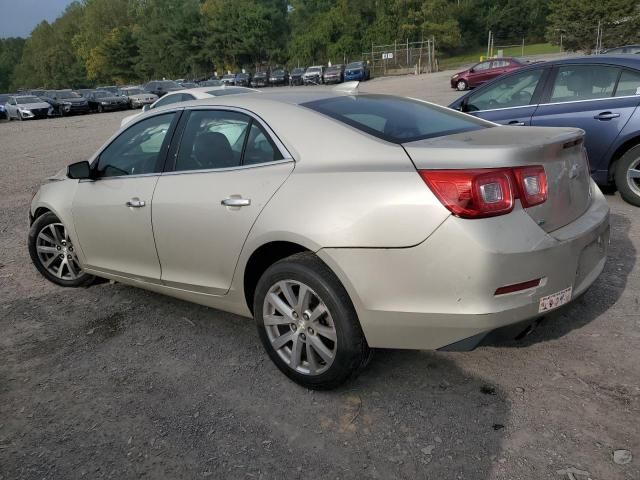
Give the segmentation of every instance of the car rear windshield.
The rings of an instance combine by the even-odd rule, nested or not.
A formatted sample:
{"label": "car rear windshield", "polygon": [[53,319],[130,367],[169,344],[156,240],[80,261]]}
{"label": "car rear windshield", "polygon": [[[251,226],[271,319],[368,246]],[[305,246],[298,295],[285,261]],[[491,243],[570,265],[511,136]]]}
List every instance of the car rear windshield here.
{"label": "car rear windshield", "polygon": [[350,63],[345,67],[348,69],[362,68],[363,66],[363,62],[359,61],[361,62],[356,62]]}
{"label": "car rear windshield", "polygon": [[61,91],[57,92],[57,98],[61,99],[76,98],[81,98],[81,95],[71,91]]}
{"label": "car rear windshield", "polygon": [[302,105],[379,138],[395,143],[405,143],[435,137],[476,130],[487,127],[487,123],[479,119],[458,113],[446,108],[411,99],[386,95],[365,95],[361,94],[353,96],[341,96],[309,102]]}

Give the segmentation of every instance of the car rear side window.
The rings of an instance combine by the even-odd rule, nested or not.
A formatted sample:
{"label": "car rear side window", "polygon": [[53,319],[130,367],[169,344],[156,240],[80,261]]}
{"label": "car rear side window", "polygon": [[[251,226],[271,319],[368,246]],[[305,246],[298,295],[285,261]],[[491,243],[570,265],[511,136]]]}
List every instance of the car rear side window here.
{"label": "car rear side window", "polygon": [[448,109],[412,99],[383,95],[358,95],[354,96],[343,96],[309,102],[302,105],[379,138],[395,143],[404,143],[418,140],[485,128],[487,124],[483,121],[470,116],[463,115]]}
{"label": "car rear side window", "polygon": [[205,170],[236,167],[241,165],[242,152],[249,124],[251,119],[246,115],[234,112],[211,110],[207,111],[195,111],[191,112],[185,127],[176,159],[175,171]]}
{"label": "car rear side window", "polygon": [[636,72],[627,70],[624,70],[621,75],[618,84],[615,95],[616,97],[629,96],[640,95],[640,72]]}
{"label": "car rear side window", "polygon": [[607,98],[612,96],[620,73],[620,69],[616,67],[597,65],[568,65],[559,67],[554,83],[550,101],[551,103]]}

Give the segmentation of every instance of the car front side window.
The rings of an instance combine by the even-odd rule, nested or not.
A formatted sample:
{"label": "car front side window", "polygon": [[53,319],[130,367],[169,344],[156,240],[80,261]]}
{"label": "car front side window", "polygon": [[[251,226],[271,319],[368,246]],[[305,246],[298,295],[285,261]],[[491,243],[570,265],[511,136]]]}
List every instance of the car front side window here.
{"label": "car front side window", "polygon": [[616,67],[597,65],[569,65],[558,68],[550,99],[550,103],[560,103],[574,101],[597,99],[612,97],[620,73],[620,69]]}
{"label": "car front side window", "polygon": [[160,171],[160,164],[163,159],[163,146],[167,140],[167,133],[176,114],[172,112],[145,119],[133,125],[126,130],[101,152],[94,170],[94,178],[114,177],[155,173]]}
{"label": "car front side window", "polygon": [[473,67],[473,71],[476,72],[487,70],[490,68],[490,62],[482,62],[484,63],[477,64],[477,65]]}
{"label": "car front side window", "polygon": [[467,101],[465,111],[469,112],[505,108],[524,106],[529,105],[542,75],[543,69],[534,69],[508,76],[497,81],[486,87],[479,90],[470,96]]}

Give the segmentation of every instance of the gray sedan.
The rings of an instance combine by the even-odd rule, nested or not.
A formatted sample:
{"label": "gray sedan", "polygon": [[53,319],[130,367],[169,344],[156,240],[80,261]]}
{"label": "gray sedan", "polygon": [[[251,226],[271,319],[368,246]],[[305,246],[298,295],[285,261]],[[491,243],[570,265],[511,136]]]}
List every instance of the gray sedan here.
{"label": "gray sedan", "polygon": [[541,316],[578,298],[603,271],[609,239],[609,211],[606,200],[590,178],[581,129],[506,127],[425,102],[393,96],[360,94],[352,83],[333,91],[321,89],[214,97],[155,108],[131,120],[88,160],[74,164],[41,187],[31,202],[29,248],[34,265],[46,279],[66,287],[90,285],[98,276],[255,319],[260,339],[273,362],[286,376],[309,388],[326,389],[338,386],[366,365],[374,348],[469,350],[502,328],[523,332]]}
{"label": "gray sedan", "polygon": [[9,120],[15,119],[22,120],[41,118],[46,118],[50,115],[51,105],[37,97],[33,96],[10,96],[5,105],[7,116]]}

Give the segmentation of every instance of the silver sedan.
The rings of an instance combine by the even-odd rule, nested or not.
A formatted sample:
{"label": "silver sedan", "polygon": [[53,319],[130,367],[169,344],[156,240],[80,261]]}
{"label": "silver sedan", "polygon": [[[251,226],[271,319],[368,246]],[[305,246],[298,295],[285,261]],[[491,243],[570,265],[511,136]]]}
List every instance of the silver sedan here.
{"label": "silver sedan", "polygon": [[352,84],[335,90],[294,91],[218,97],[161,107],[140,115],[115,134],[89,161],[73,164],[42,186],[31,203],[29,249],[36,268],[51,282],[70,287],[89,285],[98,276],[255,319],[261,341],[275,365],[291,379],[311,389],[335,388],[365,366],[374,348],[470,350],[499,330],[525,331],[539,317],[578,298],[603,270],[609,238],[609,210],[605,199],[590,178],[581,129],[505,127],[420,101],[392,96],[359,94]]}

